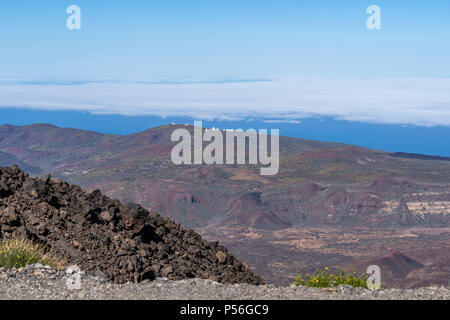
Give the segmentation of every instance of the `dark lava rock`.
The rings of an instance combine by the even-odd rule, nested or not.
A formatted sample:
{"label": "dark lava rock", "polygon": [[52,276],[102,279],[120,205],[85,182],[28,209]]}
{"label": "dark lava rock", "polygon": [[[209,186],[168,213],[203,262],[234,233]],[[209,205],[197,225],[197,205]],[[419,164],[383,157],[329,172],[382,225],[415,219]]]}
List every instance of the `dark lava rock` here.
{"label": "dark lava rock", "polygon": [[31,178],[15,166],[11,167],[0,167],[0,238],[24,237],[44,243],[59,253],[68,256],[71,263],[75,264],[92,274],[103,274],[116,283],[135,282],[163,277],[173,280],[192,278],[213,279],[222,283],[239,283],[262,284],[261,278],[254,275],[248,265],[240,261],[216,242],[210,243],[202,239],[200,235],[191,230],[184,229],[177,223],[154,212],[150,212],[138,205],[132,203],[122,204],[105,196],[98,190],[88,193],[78,187],[47,176],[43,178]]}

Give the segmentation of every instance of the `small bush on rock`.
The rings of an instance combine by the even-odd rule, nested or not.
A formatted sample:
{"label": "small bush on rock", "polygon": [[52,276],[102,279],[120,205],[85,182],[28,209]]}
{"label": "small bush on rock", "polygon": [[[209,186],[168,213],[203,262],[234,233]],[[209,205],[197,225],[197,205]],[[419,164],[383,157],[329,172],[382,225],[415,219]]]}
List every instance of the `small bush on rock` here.
{"label": "small bush on rock", "polygon": [[26,239],[14,239],[4,240],[0,239],[0,267],[15,268],[25,267],[27,265],[38,263],[52,267],[57,269],[61,269],[67,266],[67,258],[55,255],[52,251],[41,244],[35,243]]}
{"label": "small bush on rock", "polygon": [[332,273],[326,268],[323,270],[319,270],[312,274],[306,274],[306,276],[300,275],[295,279],[295,285],[299,286],[314,287],[321,288],[336,287],[342,284],[345,285],[349,285],[353,287],[358,287],[367,288],[367,281],[368,277],[365,275],[359,275],[355,272],[347,273],[343,271],[334,273]]}

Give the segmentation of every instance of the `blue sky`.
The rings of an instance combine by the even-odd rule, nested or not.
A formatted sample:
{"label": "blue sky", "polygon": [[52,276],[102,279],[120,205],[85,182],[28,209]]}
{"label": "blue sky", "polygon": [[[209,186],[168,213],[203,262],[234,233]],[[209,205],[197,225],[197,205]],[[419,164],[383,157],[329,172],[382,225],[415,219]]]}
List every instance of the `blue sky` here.
{"label": "blue sky", "polygon": [[[45,115],[56,124],[81,128],[86,126],[83,114],[87,112],[97,121],[108,118],[107,114],[117,115],[126,120],[117,122],[115,127],[100,126],[103,132],[127,133],[136,127],[136,117],[162,117],[161,121],[181,117],[233,122],[240,127],[252,118],[262,119],[260,124],[276,124],[290,135],[360,144],[393,151],[401,150],[450,155],[450,145],[445,137],[450,136],[450,0],[411,1],[355,0],[239,0],[196,0],[106,1],[96,0],[48,1],[15,0],[1,3],[0,9],[0,123],[24,124],[38,122]],[[66,8],[73,3],[81,7],[82,30],[66,29]],[[381,30],[367,30],[367,7],[374,4],[381,8]],[[330,124],[327,136],[323,135],[324,126],[313,125],[318,117]],[[393,145],[389,134],[380,135],[380,129],[403,137]],[[79,112],[79,116],[68,122],[64,112]],[[20,121],[12,110],[20,111]]]}
{"label": "blue sky", "polygon": [[[130,1],[78,0],[67,1],[33,0],[2,1],[0,8],[0,68],[2,77],[64,77],[112,77],[223,76],[249,77],[262,76],[426,76],[450,76],[450,40],[450,2],[446,0],[413,1],[409,0],[321,0],[134,0]],[[366,28],[366,7],[376,3],[382,10],[382,31],[371,31]],[[66,7],[76,3],[82,10],[82,29],[78,31],[66,30]]]}

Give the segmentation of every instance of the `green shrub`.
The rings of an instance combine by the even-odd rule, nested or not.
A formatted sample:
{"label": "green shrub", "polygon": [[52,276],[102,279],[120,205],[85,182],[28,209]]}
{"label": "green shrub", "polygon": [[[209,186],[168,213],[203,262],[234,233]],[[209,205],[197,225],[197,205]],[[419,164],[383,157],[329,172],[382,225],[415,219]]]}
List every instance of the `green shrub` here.
{"label": "green shrub", "polygon": [[317,270],[313,275],[307,274],[305,276],[299,275],[295,280],[295,285],[299,286],[314,287],[321,288],[336,287],[342,284],[345,285],[349,285],[353,287],[360,287],[367,288],[367,282],[368,276],[364,275],[359,275],[355,272],[347,273],[343,271],[332,273],[326,268],[323,270]]}
{"label": "green shrub", "polygon": [[67,265],[67,258],[56,255],[55,253],[41,244],[38,244],[26,239],[16,239],[4,240],[0,239],[0,267],[13,268],[20,268],[30,264],[39,263],[43,265],[47,265],[54,268],[61,269]]}

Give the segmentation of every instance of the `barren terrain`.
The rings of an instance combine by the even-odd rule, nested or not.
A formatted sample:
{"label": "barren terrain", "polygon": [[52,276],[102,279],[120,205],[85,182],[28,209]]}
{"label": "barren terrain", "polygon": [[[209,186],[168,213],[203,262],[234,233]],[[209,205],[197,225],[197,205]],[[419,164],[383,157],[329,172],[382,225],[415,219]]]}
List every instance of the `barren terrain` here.
{"label": "barren terrain", "polygon": [[[410,259],[423,266],[399,277],[390,277],[392,270],[385,270],[385,285],[408,287],[431,283],[445,283],[449,280],[450,174],[450,159],[443,157],[386,152],[349,145],[280,137],[280,173],[274,176],[259,176],[259,166],[228,165],[224,166],[190,165],[175,166],[170,159],[170,152],[174,143],[170,141],[170,134],[177,128],[193,128],[182,126],[164,126],[125,136],[110,135],[43,124],[20,127],[6,125],[0,126],[0,165],[9,166],[16,163],[31,174],[41,176],[48,172],[54,177],[79,185],[90,191],[98,189],[111,198],[138,203],[199,232],[210,240],[220,240],[239,256],[248,261],[249,265],[268,282],[288,283],[300,272],[306,272],[321,267],[356,267],[362,270],[367,261],[378,259],[393,261],[394,265]],[[391,259],[393,249],[401,253]],[[387,269],[392,268],[392,263],[386,263]]]}

